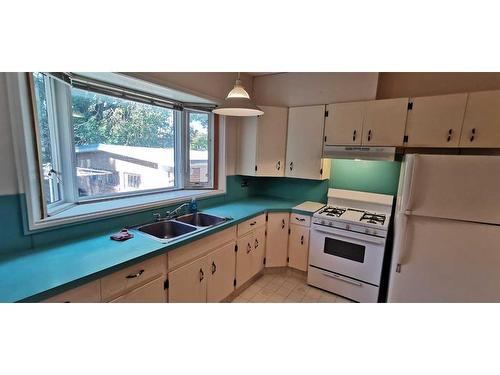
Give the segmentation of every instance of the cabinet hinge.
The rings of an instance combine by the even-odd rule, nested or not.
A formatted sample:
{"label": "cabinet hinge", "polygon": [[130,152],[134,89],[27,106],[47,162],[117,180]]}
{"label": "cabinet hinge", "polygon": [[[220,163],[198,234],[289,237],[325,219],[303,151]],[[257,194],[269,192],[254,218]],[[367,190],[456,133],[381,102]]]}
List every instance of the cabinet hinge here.
{"label": "cabinet hinge", "polygon": [[289,261],[289,257],[287,257],[287,264]]}
{"label": "cabinet hinge", "polygon": [[329,113],[329,112],[327,109],[325,112],[325,117],[328,117]]}
{"label": "cabinet hinge", "polygon": [[326,144],[327,138],[327,136],[324,136],[324,141]]}
{"label": "cabinet hinge", "polygon": [[265,236],[267,236],[267,229],[265,229]]}
{"label": "cabinet hinge", "polygon": [[238,245],[235,245],[235,252],[239,251],[238,250]]}
{"label": "cabinet hinge", "polygon": [[323,169],[320,169],[320,175],[324,174],[323,173]]}
{"label": "cabinet hinge", "polygon": [[169,287],[169,279],[166,279],[164,282],[164,289],[168,289]]}
{"label": "cabinet hinge", "polygon": [[266,214],[266,216],[265,221],[268,222],[268,214]]}
{"label": "cabinet hinge", "polygon": [[291,229],[289,227],[288,232],[289,236],[291,233]]}
{"label": "cabinet hinge", "polygon": [[255,170],[256,172],[258,168],[256,164],[255,166]]}
{"label": "cabinet hinge", "polygon": [[236,279],[234,279],[233,284],[233,286],[236,286],[237,282],[236,283]]}
{"label": "cabinet hinge", "polygon": [[403,138],[403,143],[407,143],[408,141],[408,137],[406,134]]}
{"label": "cabinet hinge", "polygon": [[407,108],[408,110],[412,110],[413,108],[413,102],[409,102]]}
{"label": "cabinet hinge", "polygon": [[264,266],[266,263],[266,259],[264,256],[263,262]]}

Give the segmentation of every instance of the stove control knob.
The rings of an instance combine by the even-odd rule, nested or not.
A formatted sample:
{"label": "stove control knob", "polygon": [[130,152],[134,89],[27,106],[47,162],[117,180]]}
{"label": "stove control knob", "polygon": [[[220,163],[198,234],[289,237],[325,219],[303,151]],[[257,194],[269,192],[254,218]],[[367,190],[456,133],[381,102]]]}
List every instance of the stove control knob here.
{"label": "stove control knob", "polygon": [[369,230],[367,227],[365,230],[366,235],[367,234],[369,234]]}
{"label": "stove control knob", "polygon": [[330,226],[333,226],[333,223],[332,222],[328,222],[329,227]]}
{"label": "stove control knob", "polygon": [[350,230],[350,225],[348,224],[346,224],[346,229],[349,230]]}
{"label": "stove control knob", "polygon": [[321,220],[321,224],[324,225],[325,223],[325,221],[323,220]]}

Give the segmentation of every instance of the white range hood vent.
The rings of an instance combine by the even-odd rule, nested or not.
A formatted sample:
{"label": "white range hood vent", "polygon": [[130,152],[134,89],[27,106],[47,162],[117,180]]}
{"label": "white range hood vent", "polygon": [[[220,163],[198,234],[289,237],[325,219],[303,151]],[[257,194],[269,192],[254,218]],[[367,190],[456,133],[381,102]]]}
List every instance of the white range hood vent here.
{"label": "white range hood vent", "polygon": [[352,146],[332,146],[324,145],[323,157],[333,159],[350,159],[373,160],[395,161],[396,147],[374,147]]}

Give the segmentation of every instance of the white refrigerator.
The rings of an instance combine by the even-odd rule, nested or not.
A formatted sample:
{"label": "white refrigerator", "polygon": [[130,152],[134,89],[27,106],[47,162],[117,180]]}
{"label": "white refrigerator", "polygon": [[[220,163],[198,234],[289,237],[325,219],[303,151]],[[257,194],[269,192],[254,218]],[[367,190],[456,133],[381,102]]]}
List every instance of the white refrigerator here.
{"label": "white refrigerator", "polygon": [[388,293],[388,302],[500,302],[500,156],[430,155],[406,155],[402,165],[395,217],[395,234]]}

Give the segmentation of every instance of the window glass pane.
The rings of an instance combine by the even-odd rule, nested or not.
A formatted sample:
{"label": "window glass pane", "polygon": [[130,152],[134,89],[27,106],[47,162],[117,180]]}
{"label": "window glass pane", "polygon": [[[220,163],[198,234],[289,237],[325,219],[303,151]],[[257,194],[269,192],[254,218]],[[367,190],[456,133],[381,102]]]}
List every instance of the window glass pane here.
{"label": "window glass pane", "polygon": [[128,192],[175,187],[175,131],[173,110],[73,88],[72,93],[74,135],[76,159],[76,171],[79,197],[105,195]]}
{"label": "window glass pane", "polygon": [[209,181],[209,136],[208,132],[209,128],[209,113],[204,113],[191,112],[188,114],[189,134],[189,182],[204,184]]}
{"label": "window glass pane", "polygon": [[49,109],[47,92],[49,89],[49,78],[38,72],[34,72],[33,77],[37,122],[39,133],[41,165],[42,163],[43,186],[46,203],[50,204],[61,200],[61,195],[60,172],[56,163],[57,159],[53,153],[53,149],[55,145],[55,135],[53,130],[49,125]]}

